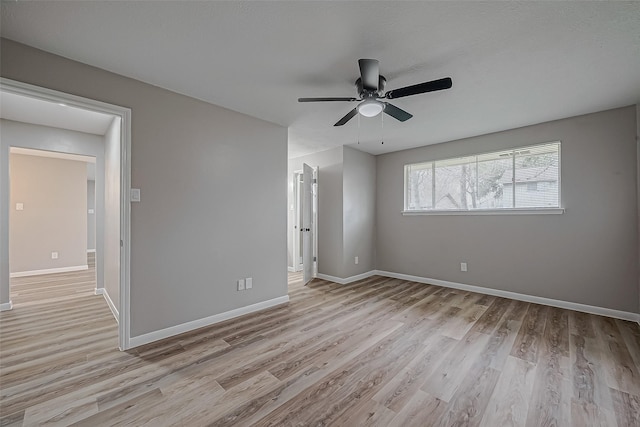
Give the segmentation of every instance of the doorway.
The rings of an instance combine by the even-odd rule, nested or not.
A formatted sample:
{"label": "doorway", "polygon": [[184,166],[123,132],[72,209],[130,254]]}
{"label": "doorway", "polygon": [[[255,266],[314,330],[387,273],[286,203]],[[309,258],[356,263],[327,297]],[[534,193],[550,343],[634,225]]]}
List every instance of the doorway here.
{"label": "doorway", "polygon": [[[105,257],[101,250],[110,251],[115,259],[116,268],[111,271],[111,276],[108,281],[117,295],[116,302],[112,301],[110,307],[118,323],[118,345],[121,350],[130,349],[130,295],[129,291],[130,263],[130,170],[131,113],[130,109],[64,93],[7,79],[0,78],[0,94],[3,98],[3,108],[5,99],[13,97],[20,97],[33,105],[39,103],[44,107],[72,108],[90,115],[105,115],[110,117],[109,134],[105,133],[105,138],[111,138],[113,150],[104,152],[105,162],[102,171],[105,180],[112,179],[112,185],[117,186],[116,191],[110,194],[116,194],[114,215],[118,225],[116,233],[111,233],[100,243],[99,231],[96,235],[96,271],[98,284],[105,281]],[[9,256],[9,146],[15,144],[3,138],[0,156],[0,311],[13,309],[11,298]],[[31,121],[14,117],[4,117],[8,120],[23,123],[29,123],[55,127],[55,123],[45,123],[57,117],[55,113],[42,115],[44,122]],[[31,146],[25,143],[20,147],[25,148],[43,149],[43,146]],[[55,147],[50,151],[67,152],[64,146]],[[37,108],[26,108],[21,113],[38,111]],[[102,293],[98,285],[96,285],[96,294]],[[19,107],[14,113],[21,114]],[[114,311],[116,304],[118,308]]]}
{"label": "doorway", "polygon": [[318,237],[317,231],[318,193],[318,167],[313,168],[303,163],[303,169],[293,173],[294,189],[294,204],[293,245],[293,268],[295,272],[303,271],[303,284],[307,283],[317,275],[318,255],[317,247]]}
{"label": "doorway", "polygon": [[[92,156],[9,146],[10,191],[9,244],[10,277],[37,276],[90,269],[90,252],[95,253],[95,223],[91,224],[89,220],[94,219],[95,203],[95,175],[91,176],[89,172],[95,169],[96,157]],[[3,122],[4,136],[10,140],[18,134],[26,139],[35,134],[34,128],[25,123]],[[101,138],[93,137],[94,141]]]}

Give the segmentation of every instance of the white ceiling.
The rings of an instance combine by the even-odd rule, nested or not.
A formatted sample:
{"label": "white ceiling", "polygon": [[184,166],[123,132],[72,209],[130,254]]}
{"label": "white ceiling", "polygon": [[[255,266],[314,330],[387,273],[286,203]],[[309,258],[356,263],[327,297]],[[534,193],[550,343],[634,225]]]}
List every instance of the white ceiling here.
{"label": "white ceiling", "polygon": [[34,124],[54,127],[98,135],[104,135],[112,121],[114,116],[65,105],[6,92],[0,90],[0,117],[5,119]]}
{"label": "white ceiling", "polygon": [[[91,164],[95,164],[96,158],[92,156],[89,156],[58,152],[44,150],[15,147],[10,147],[10,153],[15,154],[27,155],[39,157],[43,157],[60,159],[84,162]],[[95,180],[95,176],[93,179]]]}
{"label": "white ceiling", "polygon": [[[51,52],[289,127],[290,157],[343,144],[354,144],[360,135],[359,149],[375,154],[466,137],[637,103],[640,99],[640,2],[197,2],[2,2],[2,36]],[[413,113],[414,118],[402,124],[386,115],[384,123],[384,146],[379,143],[382,134],[380,118],[362,119],[359,133],[356,118],[340,129],[332,125],[353,107],[352,103],[298,104],[297,97],[330,96],[356,96],[353,83],[358,76],[357,58],[378,58],[389,90],[450,75],[455,83],[451,90],[394,100],[394,104]]]}

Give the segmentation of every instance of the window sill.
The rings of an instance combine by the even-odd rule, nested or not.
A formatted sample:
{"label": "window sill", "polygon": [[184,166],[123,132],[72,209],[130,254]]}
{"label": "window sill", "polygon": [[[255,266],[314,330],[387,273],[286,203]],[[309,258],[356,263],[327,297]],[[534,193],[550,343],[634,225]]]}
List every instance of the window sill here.
{"label": "window sill", "polygon": [[408,210],[402,211],[402,215],[407,216],[432,215],[451,215],[455,216],[460,215],[536,215],[555,215],[564,214],[565,208],[512,208],[510,209],[484,209],[461,211],[463,210]]}

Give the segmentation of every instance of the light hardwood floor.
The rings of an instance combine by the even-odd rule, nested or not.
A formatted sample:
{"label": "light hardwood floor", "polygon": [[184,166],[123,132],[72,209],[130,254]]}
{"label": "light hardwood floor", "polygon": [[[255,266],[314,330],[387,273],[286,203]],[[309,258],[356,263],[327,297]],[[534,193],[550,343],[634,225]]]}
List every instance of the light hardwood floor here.
{"label": "light hardwood floor", "polygon": [[302,287],[299,274],[288,275],[291,303],[125,352],[117,351],[117,326],[103,298],[93,295],[93,271],[84,272],[17,279],[11,284],[15,309],[0,315],[0,421],[0,425],[101,425],[198,426],[202,425],[273,426],[374,425],[385,426],[638,426],[640,415],[640,327],[634,323],[516,301],[375,276],[346,286],[315,279],[309,287]]}

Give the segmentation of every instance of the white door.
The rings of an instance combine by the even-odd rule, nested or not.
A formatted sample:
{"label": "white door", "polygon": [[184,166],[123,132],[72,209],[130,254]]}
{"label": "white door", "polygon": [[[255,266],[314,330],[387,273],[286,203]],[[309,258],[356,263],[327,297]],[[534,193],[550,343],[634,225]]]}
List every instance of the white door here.
{"label": "white door", "polygon": [[294,266],[294,272],[302,271],[303,267],[303,235],[300,231],[302,228],[302,206],[303,178],[303,173],[302,171],[294,173],[295,183],[295,207],[294,214],[295,218],[293,234],[294,236],[293,240]]}
{"label": "white door", "polygon": [[313,170],[308,164],[303,164],[303,182],[301,195],[302,215],[302,222],[300,230],[302,234],[302,247],[303,269],[303,283],[306,284],[313,279],[314,247],[314,237],[313,210]]}

